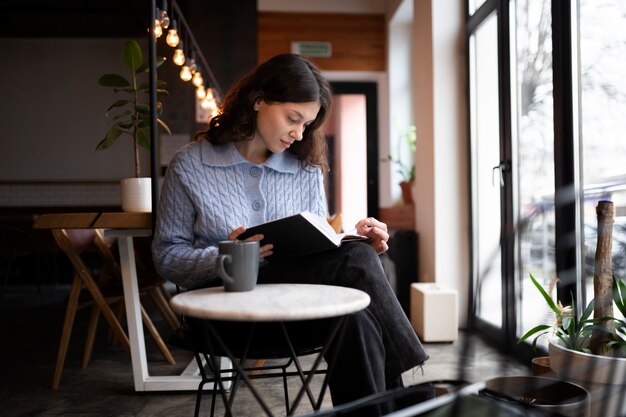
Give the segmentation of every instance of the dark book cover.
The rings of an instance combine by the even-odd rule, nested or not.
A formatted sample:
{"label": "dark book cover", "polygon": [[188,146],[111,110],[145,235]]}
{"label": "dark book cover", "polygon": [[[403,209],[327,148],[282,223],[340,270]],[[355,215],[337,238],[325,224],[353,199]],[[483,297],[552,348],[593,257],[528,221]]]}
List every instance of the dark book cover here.
{"label": "dark book cover", "polygon": [[337,234],[325,219],[308,212],[303,212],[298,214],[279,219],[266,223],[251,227],[239,236],[240,241],[259,233],[264,235],[261,245],[270,243],[274,245],[273,254],[265,259],[272,260],[292,258],[339,247],[343,240],[366,240],[365,237],[349,234]]}

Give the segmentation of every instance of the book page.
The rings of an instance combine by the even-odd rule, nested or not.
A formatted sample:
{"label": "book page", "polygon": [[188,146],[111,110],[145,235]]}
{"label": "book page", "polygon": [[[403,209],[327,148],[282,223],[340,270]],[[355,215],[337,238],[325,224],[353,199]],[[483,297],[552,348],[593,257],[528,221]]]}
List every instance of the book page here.
{"label": "book page", "polygon": [[350,231],[338,234],[338,235],[341,239],[342,242],[353,241],[367,241],[371,239],[366,236],[365,236],[358,234],[356,228],[355,228],[351,230]]}
{"label": "book page", "polygon": [[341,241],[341,236],[337,234],[327,221],[327,220],[312,213],[306,211],[299,214],[303,215],[302,216],[312,224],[322,233],[337,246],[339,246]]}
{"label": "book page", "polygon": [[341,242],[352,241],[364,241],[369,240],[369,238],[358,234],[355,228],[351,230],[351,231],[337,234],[327,220],[309,212],[302,212],[301,214],[312,224],[334,243],[339,246]]}

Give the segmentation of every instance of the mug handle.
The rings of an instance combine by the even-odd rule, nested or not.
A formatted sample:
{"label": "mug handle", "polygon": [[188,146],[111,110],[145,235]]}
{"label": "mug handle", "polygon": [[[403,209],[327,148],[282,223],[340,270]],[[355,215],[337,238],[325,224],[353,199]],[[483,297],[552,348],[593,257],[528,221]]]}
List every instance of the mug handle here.
{"label": "mug handle", "polygon": [[229,264],[230,263],[232,262],[232,258],[230,254],[226,254],[222,255],[219,255],[217,264],[218,270],[218,275],[225,281],[231,285],[235,283],[233,278],[228,275],[224,267],[224,263],[226,260]]}

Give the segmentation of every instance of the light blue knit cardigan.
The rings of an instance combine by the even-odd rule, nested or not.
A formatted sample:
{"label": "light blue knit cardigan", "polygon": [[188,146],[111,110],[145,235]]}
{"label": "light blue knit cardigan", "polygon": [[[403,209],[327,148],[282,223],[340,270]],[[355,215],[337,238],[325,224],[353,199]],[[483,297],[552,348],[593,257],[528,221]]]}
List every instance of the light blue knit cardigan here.
{"label": "light blue knit cardigan", "polygon": [[251,226],[301,212],[306,210],[324,217],[328,213],[323,184],[323,175],[319,168],[301,164],[293,154],[287,151],[279,154],[272,154],[264,164],[254,164],[246,160],[237,150],[233,144],[215,146],[204,140],[192,142],[179,150],[169,164],[161,191],[152,250],[157,271],[164,278],[182,287],[190,289],[202,286],[216,277],[215,264],[217,253],[217,243],[225,239],[236,226]]}

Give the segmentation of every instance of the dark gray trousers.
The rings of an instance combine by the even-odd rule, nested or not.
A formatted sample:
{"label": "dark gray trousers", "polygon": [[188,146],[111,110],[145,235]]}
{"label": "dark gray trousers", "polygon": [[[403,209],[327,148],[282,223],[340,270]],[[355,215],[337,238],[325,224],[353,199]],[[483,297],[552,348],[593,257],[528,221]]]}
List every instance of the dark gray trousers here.
{"label": "dark gray trousers", "polygon": [[[422,364],[428,357],[390,286],[383,270],[379,257],[369,245],[361,242],[349,242],[336,249],[289,260],[268,261],[259,270],[259,283],[298,283],[336,285],[362,290],[370,296],[371,302],[367,308],[348,317],[345,333],[342,342],[332,347],[329,354],[337,354],[336,365],[330,379],[330,391],[334,405],[343,404],[373,394],[401,386],[401,373]],[[314,323],[301,322],[301,326],[316,327]],[[379,413],[391,412],[383,406]]]}

